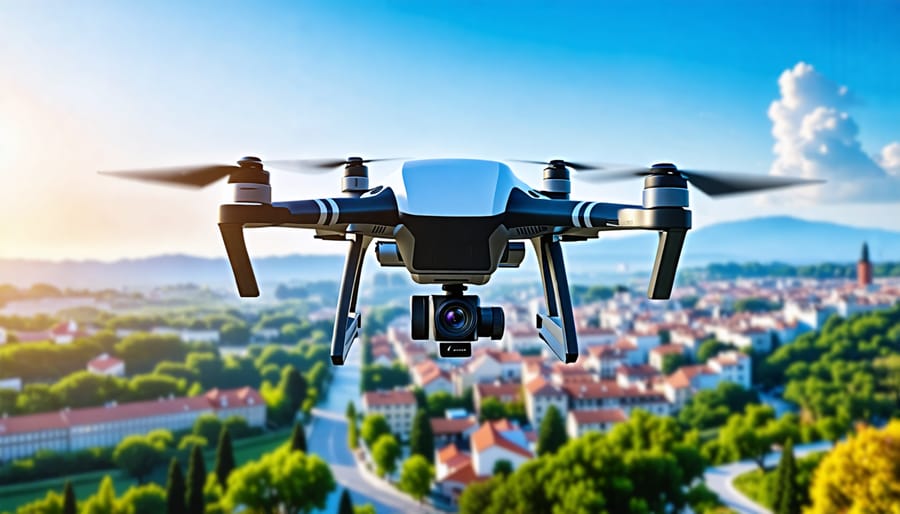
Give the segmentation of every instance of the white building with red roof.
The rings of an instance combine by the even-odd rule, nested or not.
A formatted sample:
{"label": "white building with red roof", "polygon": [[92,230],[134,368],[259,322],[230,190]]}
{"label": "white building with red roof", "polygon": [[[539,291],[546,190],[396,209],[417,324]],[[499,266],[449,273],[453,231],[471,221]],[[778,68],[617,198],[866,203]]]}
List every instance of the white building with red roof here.
{"label": "white building with red roof", "polygon": [[474,469],[471,453],[460,450],[457,445],[451,444],[436,451],[435,482],[440,492],[451,500],[452,505],[457,503],[465,487],[476,481],[487,479],[489,477],[478,477]]}
{"label": "white building with red roof", "polygon": [[501,341],[503,348],[510,352],[518,352],[536,350],[540,350],[546,345],[540,338],[537,330],[532,323],[516,323],[507,326]]}
{"label": "white building with red roof", "polygon": [[473,416],[457,418],[431,418],[430,421],[432,432],[434,439],[434,447],[438,448],[451,443],[461,444],[468,440],[472,433],[477,429],[478,425],[477,419]]}
{"label": "white building with red roof", "polygon": [[616,408],[609,409],[583,410],[576,410],[570,411],[566,419],[566,429],[570,438],[578,438],[588,432],[597,432],[606,433],[617,424],[624,422],[628,420],[628,416],[622,409]]}
{"label": "white building with red roof", "polygon": [[708,367],[719,375],[720,382],[726,381],[737,384],[747,389],[751,388],[752,382],[752,360],[749,356],[737,351],[726,351],[718,354],[707,361]]}
{"label": "white building with red roof", "polygon": [[104,353],[99,356],[91,360],[87,364],[87,371],[98,375],[124,377],[125,375],[125,364],[123,360],[111,356],[106,353]]}
{"label": "white building with red roof", "polygon": [[411,372],[413,383],[421,388],[428,396],[439,392],[445,392],[452,395],[454,391],[452,380],[450,373],[442,369],[431,359],[425,359],[413,367]]}
{"label": "white building with red roof", "polygon": [[464,391],[478,383],[488,383],[498,381],[517,381],[521,380],[522,364],[522,356],[517,353],[482,347],[475,351],[472,358],[461,367],[452,372],[455,394],[462,395]]}
{"label": "white building with red roof", "polygon": [[67,322],[61,322],[50,329],[50,338],[57,344],[70,344],[77,338],[84,337],[88,335],[85,331],[79,329],[77,322],[71,320]]}
{"label": "white building with red roof", "polygon": [[616,382],[621,386],[625,388],[630,387],[635,387],[641,390],[647,390],[652,388],[651,383],[655,378],[660,376],[659,369],[647,364],[636,365],[620,366],[616,371]]}
{"label": "white building with red roof", "polygon": [[525,401],[526,413],[530,422],[532,427],[538,427],[550,406],[552,405],[556,407],[561,416],[565,416],[568,410],[568,399],[564,390],[541,376],[539,376],[525,384]]}
{"label": "white building with red roof", "polygon": [[497,461],[506,460],[510,462],[514,470],[535,456],[528,436],[522,429],[505,420],[500,420],[493,422],[486,422],[471,436],[471,451],[473,467],[476,475],[481,476],[491,475]]}
{"label": "white building with red roof", "polygon": [[237,415],[245,418],[250,426],[262,427],[265,423],[266,406],[258,392],[250,387],[225,391],[213,390],[203,395],[184,398],[167,398],[154,401],[134,402],[122,404],[111,403],[107,406],[76,409],[65,409],[55,412],[0,418],[0,462],[27,457],[42,449],[58,451],[71,451],[88,448],[113,446],[129,435],[146,433],[156,429],[166,429],[174,431],[190,429],[199,416],[207,413],[216,415],[222,419]]}
{"label": "white building with red roof", "polygon": [[388,391],[365,392],[362,399],[362,407],[365,414],[380,414],[385,418],[392,432],[403,440],[408,439],[417,409],[417,405],[415,397],[411,391],[404,389],[395,389]]}

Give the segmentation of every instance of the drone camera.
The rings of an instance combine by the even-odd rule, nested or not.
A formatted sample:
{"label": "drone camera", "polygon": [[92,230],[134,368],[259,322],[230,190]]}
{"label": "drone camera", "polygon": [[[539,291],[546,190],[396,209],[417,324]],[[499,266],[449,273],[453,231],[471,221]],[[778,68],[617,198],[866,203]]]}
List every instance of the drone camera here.
{"label": "drone camera", "polygon": [[478,296],[473,295],[449,294],[447,295],[411,296],[411,338],[415,340],[425,340],[430,338],[441,343],[439,347],[441,357],[462,357],[471,355],[471,344],[462,343],[474,341],[481,337],[488,337],[495,340],[501,339],[504,332],[505,317],[501,307],[481,307]]}

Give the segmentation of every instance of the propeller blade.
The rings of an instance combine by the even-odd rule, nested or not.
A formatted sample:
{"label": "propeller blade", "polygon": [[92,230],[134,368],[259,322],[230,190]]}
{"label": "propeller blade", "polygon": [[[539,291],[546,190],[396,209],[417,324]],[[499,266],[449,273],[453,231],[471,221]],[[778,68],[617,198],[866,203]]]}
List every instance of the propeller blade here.
{"label": "propeller blade", "polygon": [[796,186],[803,185],[820,184],[826,182],[823,180],[806,179],[795,177],[750,174],[738,173],[727,173],[691,170],[678,170],[695,187],[711,197]]}
{"label": "propeller blade", "polygon": [[122,171],[99,171],[100,174],[135,180],[181,185],[190,187],[199,188],[209,185],[229,175],[241,167],[230,165],[198,165],[191,166]]}
{"label": "propeller blade", "polygon": [[627,165],[603,162],[572,162],[563,160],[545,161],[529,160],[513,159],[509,159],[510,161],[547,166],[551,166],[557,162],[561,162],[567,167],[579,172],[603,170],[614,170],[631,167]]}
{"label": "propeller blade", "polygon": [[[294,159],[290,160],[267,160],[263,162],[267,167],[287,171],[311,174],[324,173],[332,170],[335,168],[349,164],[352,161],[341,159]],[[365,159],[353,161],[361,164],[402,159],[404,158],[380,158],[376,159]]]}
{"label": "propeller blade", "polygon": [[620,166],[605,170],[596,170],[601,172],[585,172],[574,175],[581,179],[591,182],[607,182],[648,175],[651,173],[648,167],[635,167]]}

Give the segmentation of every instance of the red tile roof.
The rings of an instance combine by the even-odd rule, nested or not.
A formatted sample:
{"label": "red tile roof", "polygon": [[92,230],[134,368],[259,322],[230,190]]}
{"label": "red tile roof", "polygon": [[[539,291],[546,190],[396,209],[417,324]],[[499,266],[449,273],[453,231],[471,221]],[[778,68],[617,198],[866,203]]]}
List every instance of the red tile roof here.
{"label": "red tile roof", "polygon": [[680,355],[684,353],[684,346],[677,344],[664,344],[650,350],[650,353],[662,355],[668,355],[672,354],[676,355]]}
{"label": "red tile roof", "polygon": [[482,452],[493,446],[497,446],[511,452],[527,458],[534,458],[531,452],[510,441],[503,436],[501,432],[513,428],[505,419],[497,422],[486,422],[472,435],[471,439],[472,447],[474,451]]}
{"label": "red tile roof", "polygon": [[432,431],[434,436],[443,435],[448,435],[459,434],[469,429],[477,424],[476,418],[472,417],[453,419],[441,418],[431,418],[430,420]]}
{"label": "red tile roof", "polygon": [[88,362],[88,367],[95,370],[103,372],[108,370],[123,363],[123,360],[103,354],[102,355]]}
{"label": "red tile roof", "polygon": [[0,437],[11,434],[25,433],[57,429],[66,429],[69,425],[63,411],[55,412],[0,418]]}
{"label": "red tile roof", "polygon": [[455,469],[441,480],[443,482],[458,482],[467,485],[480,479],[475,472],[470,456],[466,455],[467,462]]}
{"label": "red tile roof", "polygon": [[543,377],[538,376],[526,384],[526,390],[533,396],[544,396],[557,395],[561,394],[561,391]]}
{"label": "red tile roof", "polygon": [[503,383],[499,384],[487,383],[479,383],[474,386],[480,398],[492,397],[500,399],[504,397],[521,397],[521,385],[517,383]]}

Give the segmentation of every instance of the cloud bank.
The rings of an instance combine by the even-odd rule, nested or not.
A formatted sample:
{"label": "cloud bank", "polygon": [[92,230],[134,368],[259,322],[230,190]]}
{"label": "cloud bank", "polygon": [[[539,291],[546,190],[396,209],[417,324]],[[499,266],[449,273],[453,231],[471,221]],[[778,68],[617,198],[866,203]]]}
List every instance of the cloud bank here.
{"label": "cloud bank", "polygon": [[855,102],[846,86],[840,86],[818,72],[809,64],[800,62],[793,67],[783,72],[778,80],[781,96],[770,105],[768,115],[773,124],[772,133],[775,139],[774,151],[776,156],[770,171],[772,175],[801,177],[827,180],[827,185],[796,188],[790,194],[816,201],[861,202],[900,202],[900,142],[893,142],[884,147],[878,155],[870,156],[862,148],[858,139],[859,127],[845,109]]}

